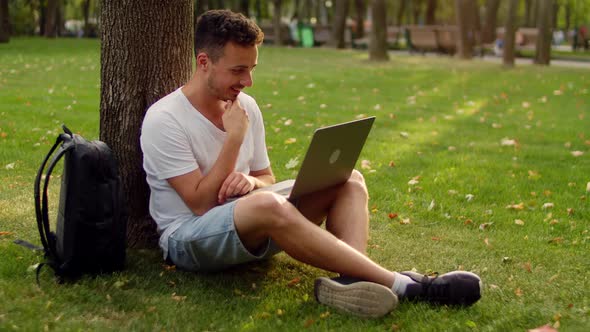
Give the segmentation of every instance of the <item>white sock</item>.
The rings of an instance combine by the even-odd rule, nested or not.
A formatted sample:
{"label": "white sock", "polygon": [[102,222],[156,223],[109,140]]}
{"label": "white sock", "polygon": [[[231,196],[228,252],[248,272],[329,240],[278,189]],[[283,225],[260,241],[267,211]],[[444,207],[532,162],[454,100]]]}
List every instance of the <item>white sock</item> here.
{"label": "white sock", "polygon": [[407,286],[411,284],[415,284],[416,282],[409,277],[396,272],[394,272],[394,282],[392,288],[392,290],[396,295],[400,296],[404,296],[406,292]]}

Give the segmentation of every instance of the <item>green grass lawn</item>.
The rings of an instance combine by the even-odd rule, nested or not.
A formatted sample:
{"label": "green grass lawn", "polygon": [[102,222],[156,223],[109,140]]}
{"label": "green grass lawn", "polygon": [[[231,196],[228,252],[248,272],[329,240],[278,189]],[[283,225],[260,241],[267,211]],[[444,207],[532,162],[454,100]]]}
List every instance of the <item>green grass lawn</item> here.
{"label": "green grass lawn", "polygon": [[[12,243],[17,238],[39,243],[33,208],[33,181],[37,168],[63,124],[90,139],[98,137],[99,111],[100,44],[95,40],[48,40],[15,38],[0,47],[0,330],[32,331],[47,330],[185,330],[189,331],[282,330],[522,331],[549,324],[563,331],[586,331],[590,329],[590,112],[590,70],[527,66],[507,70],[496,64],[458,61],[445,57],[398,56],[383,64],[369,63],[365,52],[261,47],[254,87],[247,91],[257,99],[266,122],[269,153],[278,179],[292,178],[296,171],[286,166],[292,158],[302,159],[314,128],[370,115],[378,116],[357,167],[361,169],[369,186],[371,217],[370,257],[393,270],[415,269],[422,272],[462,269],[478,273],[484,281],[484,298],[473,307],[462,309],[403,303],[391,314],[379,320],[364,320],[342,315],[314,302],[313,281],[325,272],[299,264],[282,253],[264,264],[251,264],[217,274],[188,273],[167,268],[156,250],[129,250],[128,269],[118,274],[83,279],[71,284],[55,285],[47,268],[41,275],[41,287],[36,286],[33,266],[44,258]],[[52,186],[52,219],[57,205],[57,186]]]}

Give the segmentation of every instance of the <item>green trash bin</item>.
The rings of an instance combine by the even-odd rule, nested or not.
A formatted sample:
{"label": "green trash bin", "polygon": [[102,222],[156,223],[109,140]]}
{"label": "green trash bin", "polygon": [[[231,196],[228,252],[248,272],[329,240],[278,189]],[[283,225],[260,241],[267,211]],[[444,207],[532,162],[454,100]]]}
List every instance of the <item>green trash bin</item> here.
{"label": "green trash bin", "polygon": [[313,47],[314,45],[314,35],[312,27],[308,25],[302,24],[301,23],[298,27],[299,33],[299,41],[301,46],[306,48]]}

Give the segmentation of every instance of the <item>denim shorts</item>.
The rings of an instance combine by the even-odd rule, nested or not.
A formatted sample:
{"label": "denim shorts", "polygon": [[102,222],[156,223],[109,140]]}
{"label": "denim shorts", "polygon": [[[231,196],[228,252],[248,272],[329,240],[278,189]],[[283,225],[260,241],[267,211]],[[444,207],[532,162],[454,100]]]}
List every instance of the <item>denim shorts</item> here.
{"label": "denim shorts", "polygon": [[235,206],[238,200],[216,207],[201,216],[197,216],[185,222],[168,237],[168,257],[178,268],[191,271],[201,271],[205,272],[216,271],[243,263],[266,259],[282,251],[270,237],[267,242],[258,252],[250,252],[243,244],[239,237],[235,228],[233,215]]}

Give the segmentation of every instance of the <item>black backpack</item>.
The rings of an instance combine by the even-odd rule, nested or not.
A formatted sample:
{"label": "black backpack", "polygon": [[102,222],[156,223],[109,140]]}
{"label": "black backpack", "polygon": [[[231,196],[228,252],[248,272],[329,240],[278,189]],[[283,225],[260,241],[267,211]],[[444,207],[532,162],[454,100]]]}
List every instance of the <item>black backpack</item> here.
{"label": "black backpack", "polygon": [[[95,274],[111,272],[124,269],[126,254],[126,215],[124,209],[124,200],[116,161],[110,148],[103,142],[97,140],[89,142],[79,135],[74,134],[64,125],[64,133],[59,135],[56,142],[43,161],[36,176],[34,189],[36,216],[46,261],[37,268],[37,282],[41,266],[45,264],[51,267],[59,281],[76,278],[86,273]],[[61,183],[56,232],[51,232],[49,227],[47,190],[52,171],[64,155],[65,159]],[[61,143],[60,148],[49,164],[45,176],[41,199],[40,188],[43,172],[50,157]]]}

